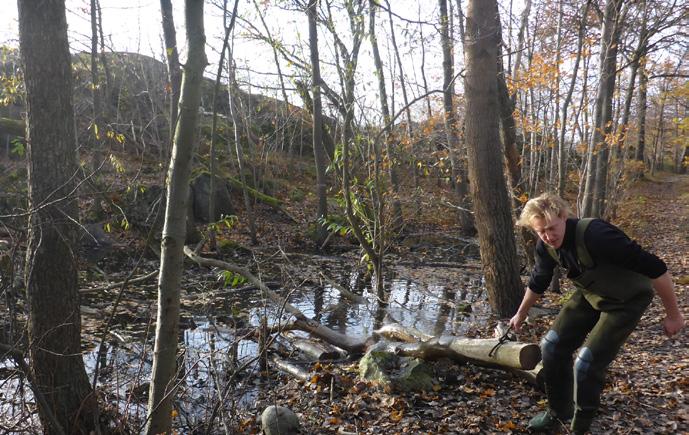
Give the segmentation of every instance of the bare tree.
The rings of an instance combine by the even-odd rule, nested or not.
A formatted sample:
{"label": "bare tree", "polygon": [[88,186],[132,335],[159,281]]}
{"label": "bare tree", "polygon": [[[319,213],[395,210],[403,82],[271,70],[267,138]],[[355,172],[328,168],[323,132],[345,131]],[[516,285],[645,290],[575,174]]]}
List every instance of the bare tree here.
{"label": "bare tree", "polygon": [[[176,31],[171,0],[160,0],[161,7],[162,25],[165,45],[168,73],[170,102],[169,123],[169,133],[168,137],[171,145],[174,137],[176,125],[178,118],[178,105],[180,97],[180,92],[182,76],[179,59],[176,38]],[[170,145],[161,148],[161,162],[166,162],[169,155],[169,151]]]}
{"label": "bare tree", "polygon": [[496,0],[471,0],[468,5],[464,46],[466,63],[465,87],[466,97],[466,120],[465,124],[472,195],[478,232],[481,257],[491,307],[500,316],[506,317],[515,312],[520,302],[523,289],[519,274],[511,212],[511,204],[507,194],[502,162],[502,155],[499,134],[497,74],[499,37],[500,33]]}
{"label": "bare tree", "polygon": [[327,218],[327,204],[326,181],[325,168],[326,170],[326,158],[323,143],[323,127],[321,93],[321,81],[317,26],[318,0],[309,0],[308,6],[306,11],[308,19],[309,31],[309,44],[311,64],[312,97],[313,105],[312,119],[313,127],[313,149],[316,167],[316,188],[318,201],[316,226],[317,230],[316,242],[320,247],[326,238],[326,228],[323,221]]}
{"label": "bare tree", "polygon": [[454,105],[454,73],[452,47],[449,34],[449,20],[447,8],[447,0],[439,0],[440,18],[440,31],[443,56],[443,93],[444,123],[452,166],[452,176],[458,200],[458,216],[460,231],[467,234],[473,232],[474,227],[471,214],[467,204],[468,186],[468,181],[459,156],[460,144],[458,126]]}
{"label": "bare tree", "polygon": [[94,146],[92,154],[92,170],[96,171],[99,166],[102,159],[101,140],[101,132],[103,128],[102,120],[101,88],[98,67],[98,15],[97,0],[90,0],[90,6],[91,28],[91,49],[90,58],[92,102],[93,104],[92,133],[91,139]]}
{"label": "bare tree", "polygon": [[[387,94],[383,66],[379,51],[375,29],[376,25],[375,23],[377,6],[374,0],[369,0],[369,36],[371,43],[378,83],[379,97],[383,119],[383,123],[386,127],[390,122],[390,112],[387,99]],[[389,162],[388,166],[390,181],[393,191],[393,217],[392,228],[398,228],[403,222],[401,204],[399,200],[399,181],[398,170],[396,162],[396,148],[392,142],[394,139],[386,128],[385,139],[385,145]]]}
{"label": "bare tree", "polygon": [[[216,147],[217,135],[218,107],[217,102],[220,91],[220,84],[226,51],[228,50],[228,43],[230,34],[234,26],[238,4],[238,0],[236,0],[231,15],[231,19],[229,24],[227,24],[227,17],[228,13],[227,6],[227,0],[223,0],[223,19],[224,35],[213,91],[211,104],[212,108],[211,137],[211,141],[209,151],[209,174],[210,172],[208,215],[209,222],[216,221],[216,207],[215,203],[216,181],[217,172],[216,169]],[[216,245],[216,238],[215,229],[211,228],[209,232],[209,242],[211,249],[215,249]],[[253,240],[255,244],[255,232],[253,232],[254,236]]]}
{"label": "bare tree", "polygon": [[609,149],[605,141],[606,137],[611,130],[612,112],[612,101],[615,84],[617,51],[619,36],[620,12],[623,4],[623,0],[608,0],[603,17],[603,29],[600,45],[600,65],[599,74],[600,78],[597,93],[594,120],[594,130],[589,143],[587,158],[587,171],[586,182],[581,211],[581,216],[601,216],[604,210],[605,188],[607,181],[607,174]]}
{"label": "bare tree", "polygon": [[188,54],[184,69],[179,106],[181,110],[178,124],[175,134],[167,181],[167,200],[164,225],[161,243],[161,262],[158,287],[158,301],[156,331],[152,375],[149,392],[147,434],[171,433],[172,406],[175,393],[175,372],[176,368],[180,305],[180,287],[184,256],[183,251],[186,234],[187,207],[192,157],[196,143],[195,136],[201,97],[201,85],[204,69],[207,63],[205,52],[205,41],[203,17],[203,0],[185,0],[185,14]]}
{"label": "bare tree", "polygon": [[18,2],[20,48],[26,89],[29,198],[30,216],[25,276],[29,318],[29,358],[35,393],[39,403],[38,412],[45,434],[86,434],[99,429],[97,400],[89,383],[81,354],[81,324],[76,261],[76,233],[79,216],[76,196],[78,167],[72,93],[72,72],[64,0],[45,2]]}

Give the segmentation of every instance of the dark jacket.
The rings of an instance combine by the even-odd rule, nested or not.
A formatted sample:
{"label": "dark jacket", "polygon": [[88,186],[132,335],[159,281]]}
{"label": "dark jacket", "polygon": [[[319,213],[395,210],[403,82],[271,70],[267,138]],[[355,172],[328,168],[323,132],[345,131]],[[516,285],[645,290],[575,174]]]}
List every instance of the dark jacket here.
{"label": "dark jacket", "polygon": [[[609,263],[654,279],[664,274],[667,270],[666,264],[655,255],[644,250],[621,230],[613,225],[600,219],[595,219],[588,226],[584,235],[584,240],[589,253],[595,263]],[[551,256],[542,240],[538,240],[535,251],[535,266],[531,274],[528,285],[532,291],[541,294],[546,290],[551,281],[556,262]],[[567,270],[568,279],[581,275],[582,268],[577,257],[575,240],[576,228],[579,219],[571,218],[566,221],[565,235],[562,246],[557,250],[561,263]]]}

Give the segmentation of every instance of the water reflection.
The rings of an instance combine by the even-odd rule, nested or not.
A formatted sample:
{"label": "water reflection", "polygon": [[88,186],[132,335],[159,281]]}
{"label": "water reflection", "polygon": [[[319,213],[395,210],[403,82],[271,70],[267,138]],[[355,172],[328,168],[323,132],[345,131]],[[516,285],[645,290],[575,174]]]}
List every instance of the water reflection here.
{"label": "water reflection", "polygon": [[[481,277],[475,268],[472,274],[460,269],[439,269],[431,267],[399,267],[387,278],[384,299],[379,298],[371,292],[370,273],[344,268],[327,271],[332,280],[365,298],[366,303],[353,303],[330,285],[306,286],[290,293],[286,290],[277,290],[305,314],[338,332],[354,337],[366,337],[387,322],[394,321],[430,335],[453,334],[462,335],[471,323],[488,315]],[[253,405],[263,383],[253,376],[258,370],[256,360],[259,345],[252,339],[239,335],[239,330],[258,325],[263,315],[271,325],[289,320],[274,304],[264,304],[258,289],[224,294],[221,301],[211,298],[211,312],[202,316],[195,316],[190,324],[196,327],[180,330],[180,353],[178,362],[179,410],[186,422],[204,422],[221,392],[230,392],[223,400],[223,405],[244,407]],[[144,332],[145,326],[119,324],[114,327],[111,341],[101,355],[94,350],[85,354],[86,369],[92,374],[98,358],[100,367],[99,384],[116,396],[109,402],[116,403],[121,414],[140,420],[146,415],[146,401],[152,361],[152,338]],[[464,304],[474,304],[470,314],[460,308]]]}

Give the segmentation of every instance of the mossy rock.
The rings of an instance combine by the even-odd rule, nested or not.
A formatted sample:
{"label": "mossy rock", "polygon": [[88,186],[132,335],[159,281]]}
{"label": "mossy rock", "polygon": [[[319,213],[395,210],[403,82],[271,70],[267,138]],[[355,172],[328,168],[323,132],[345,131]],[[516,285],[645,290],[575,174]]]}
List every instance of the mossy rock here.
{"label": "mossy rock", "polygon": [[309,240],[313,242],[317,242],[319,238],[319,236],[318,232],[320,224],[317,222],[310,222],[306,228],[305,237]]}
{"label": "mossy rock", "polygon": [[242,245],[238,242],[230,239],[223,239],[225,238],[217,240],[217,248],[220,253],[226,255],[231,255],[236,253],[240,254],[245,253],[250,253],[251,251]]}
{"label": "mossy rock", "polygon": [[306,193],[301,189],[300,188],[296,188],[292,190],[291,190],[289,194],[289,198],[290,202],[295,203],[299,203],[303,202],[306,197]]}
{"label": "mossy rock", "polygon": [[385,387],[386,386],[398,391],[419,391],[432,389],[433,385],[433,379],[432,370],[424,360],[413,358],[401,357],[384,349],[383,346],[375,346],[366,353],[359,363],[359,376],[364,379]]}

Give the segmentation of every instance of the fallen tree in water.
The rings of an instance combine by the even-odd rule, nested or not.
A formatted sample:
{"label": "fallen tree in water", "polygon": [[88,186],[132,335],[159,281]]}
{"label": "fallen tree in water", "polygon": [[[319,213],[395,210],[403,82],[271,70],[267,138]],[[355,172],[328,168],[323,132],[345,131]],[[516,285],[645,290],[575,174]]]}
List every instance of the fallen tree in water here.
{"label": "fallen tree in water", "polygon": [[[192,260],[201,266],[216,267],[242,275],[262,292],[263,296],[293,316],[294,320],[283,326],[283,329],[300,330],[308,333],[324,342],[343,350],[353,356],[361,355],[381,337],[391,341],[383,346],[377,345],[377,352],[382,350],[401,356],[430,360],[445,358],[508,371],[537,384],[538,370],[534,371],[541,359],[540,349],[536,344],[511,341],[495,338],[482,339],[461,337],[448,335],[434,337],[411,328],[406,328],[398,324],[388,324],[375,331],[372,338],[354,338],[333,330],[326,326],[306,317],[303,312],[268,287],[248,270],[225,261],[202,257],[187,246],[183,251]],[[308,354],[319,355],[317,359],[334,358],[337,352],[316,351],[317,342],[310,342]],[[275,366],[282,369],[289,366],[289,362],[282,361]],[[281,327],[272,327],[267,330],[274,333],[281,331]],[[290,375],[294,376],[294,370],[286,370]]]}

